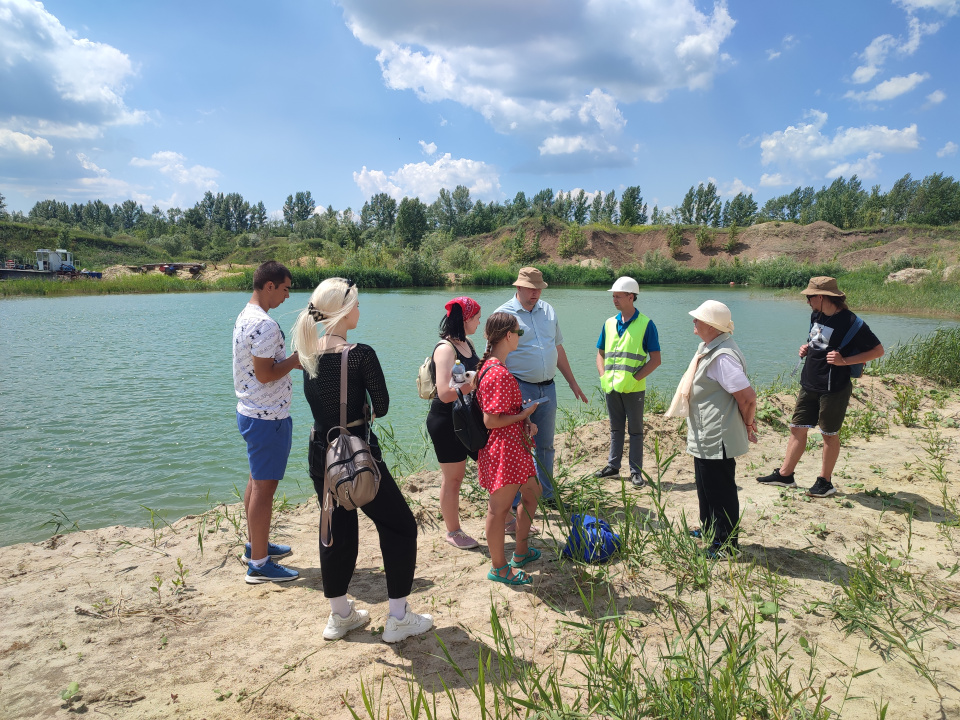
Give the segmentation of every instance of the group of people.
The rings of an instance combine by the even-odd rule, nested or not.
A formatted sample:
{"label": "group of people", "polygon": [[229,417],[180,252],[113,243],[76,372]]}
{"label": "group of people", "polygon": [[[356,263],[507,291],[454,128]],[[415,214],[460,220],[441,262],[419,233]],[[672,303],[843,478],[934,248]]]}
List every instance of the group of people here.
{"label": "group of people", "polygon": [[[446,303],[431,364],[435,391],[425,422],[441,469],[440,505],[448,544],[467,551],[480,544],[460,526],[459,498],[468,456],[476,460],[479,485],[490,493],[484,533],[491,559],[488,579],[511,585],[528,585],[532,577],[523,569],[542,555],[530,542],[538,506],[563,507],[554,479],[554,437],[557,408],[556,373],[560,372],[578,401],[588,402],[570,367],[555,310],[540,295],[548,286],[537,268],[520,269],[513,297],[491,313],[484,324],[485,352],[478,353],[470,338],[480,327],[481,305],[465,295]],[[328,278],[315,289],[293,328],[295,351],[287,356],[283,332],[268,313],[288,298],[292,275],[282,264],[270,261],[256,269],[252,296],[234,327],[234,369],[238,427],[247,444],[250,474],[244,498],[248,527],[246,583],[295,581],[299,573],[277,562],[292,553],[291,547],[268,541],[273,495],[283,476],[292,444],[290,371],[303,369],[305,394],[314,419],[314,437],[325,438],[340,425],[340,352],[347,347],[346,431],[366,438],[381,474],[377,496],[360,508],[373,522],[379,536],[390,606],[382,638],[392,643],[430,630],[433,617],[413,612],[407,602],[416,569],[417,524],[385,463],[370,422],[388,413],[389,396],[380,362],[372,346],[347,341],[360,319],[358,288],[350,279]],[[747,378],[746,359],[733,339],[734,324],[728,306],[709,299],[690,313],[700,343],[666,414],[687,419],[687,451],[693,456],[701,525],[694,533],[713,540],[705,551],[714,558],[738,551],[739,512],[735,461],[757,441],[756,395]],[[851,393],[850,367],[881,357],[884,349],[868,327],[849,310],[834,278],[813,278],[804,292],[812,309],[809,335],[798,354],[806,359],[784,463],[758,483],[795,488],[794,469],[805,449],[807,431],[819,424],[824,437],[823,466],[810,494],[822,498],[835,492],[830,480],[839,452],[839,431]],[[599,478],[620,476],[626,436],[630,437],[628,468],[631,484],[643,487],[643,413],[646,378],[662,364],[659,336],[654,322],[636,308],[640,285],[632,278],[620,277],[610,290],[617,314],[604,322],[598,341],[596,364],[610,420],[610,445],[606,465],[594,475]],[[369,622],[369,611],[356,608],[347,595],[359,552],[358,513],[336,506],[331,519],[334,543],[320,546],[321,578],[331,610],[323,636],[332,641]],[[490,436],[483,448],[472,454],[454,432],[453,405],[459,394],[473,393]],[[322,496],[325,465],[322,443],[310,443],[309,470],[318,494]],[[512,556],[506,557],[505,535],[516,536]]]}

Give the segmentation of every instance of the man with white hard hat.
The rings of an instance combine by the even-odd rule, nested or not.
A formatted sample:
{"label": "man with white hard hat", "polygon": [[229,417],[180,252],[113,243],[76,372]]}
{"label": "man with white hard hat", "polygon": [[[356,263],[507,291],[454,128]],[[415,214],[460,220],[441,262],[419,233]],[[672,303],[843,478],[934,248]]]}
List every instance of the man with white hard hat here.
{"label": "man with white hard hat", "polygon": [[635,279],[625,276],[617,279],[610,291],[618,314],[606,320],[598,340],[596,362],[609,414],[611,439],[607,466],[595,473],[597,478],[620,476],[626,426],[630,439],[629,464],[631,481],[636,488],[645,485],[642,473],[643,451],[643,415],[646,379],[661,363],[661,353],[657,329],[653,321],[633,307],[639,293],[639,285]]}

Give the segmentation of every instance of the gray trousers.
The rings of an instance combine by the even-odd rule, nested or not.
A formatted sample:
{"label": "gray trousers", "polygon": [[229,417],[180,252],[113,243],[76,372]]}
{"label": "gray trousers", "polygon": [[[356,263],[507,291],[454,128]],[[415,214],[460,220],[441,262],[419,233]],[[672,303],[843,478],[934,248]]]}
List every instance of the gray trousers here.
{"label": "gray trousers", "polygon": [[645,391],[624,393],[613,391],[605,394],[610,423],[610,449],[607,464],[617,469],[621,468],[626,426],[630,437],[629,464],[631,474],[638,474],[642,468],[643,458],[643,416]]}

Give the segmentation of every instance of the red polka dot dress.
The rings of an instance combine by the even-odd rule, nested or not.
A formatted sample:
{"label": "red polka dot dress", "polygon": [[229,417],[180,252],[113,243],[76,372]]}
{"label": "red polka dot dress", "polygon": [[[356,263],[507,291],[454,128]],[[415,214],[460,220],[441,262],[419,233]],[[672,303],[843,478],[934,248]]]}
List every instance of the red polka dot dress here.
{"label": "red polka dot dress", "polygon": [[[523,420],[504,427],[490,430],[488,442],[478,453],[478,483],[491,493],[507,485],[522,485],[537,474],[531,454],[532,448],[523,431]],[[522,410],[522,395],[516,379],[497,358],[490,358],[484,365],[486,369],[476,394],[481,408],[486,414],[519,414]]]}

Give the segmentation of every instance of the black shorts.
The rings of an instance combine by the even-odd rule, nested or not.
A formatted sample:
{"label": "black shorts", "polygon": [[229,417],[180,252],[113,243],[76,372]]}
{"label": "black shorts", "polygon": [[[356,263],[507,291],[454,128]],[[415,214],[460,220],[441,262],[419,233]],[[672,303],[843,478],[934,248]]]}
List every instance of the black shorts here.
{"label": "black shorts", "polygon": [[452,413],[452,403],[444,403],[436,398],[431,401],[431,406],[426,420],[427,430],[433,444],[438,462],[443,463],[453,463],[464,462],[469,456],[476,461],[476,455],[468,452],[466,448],[456,436],[453,426]]}

